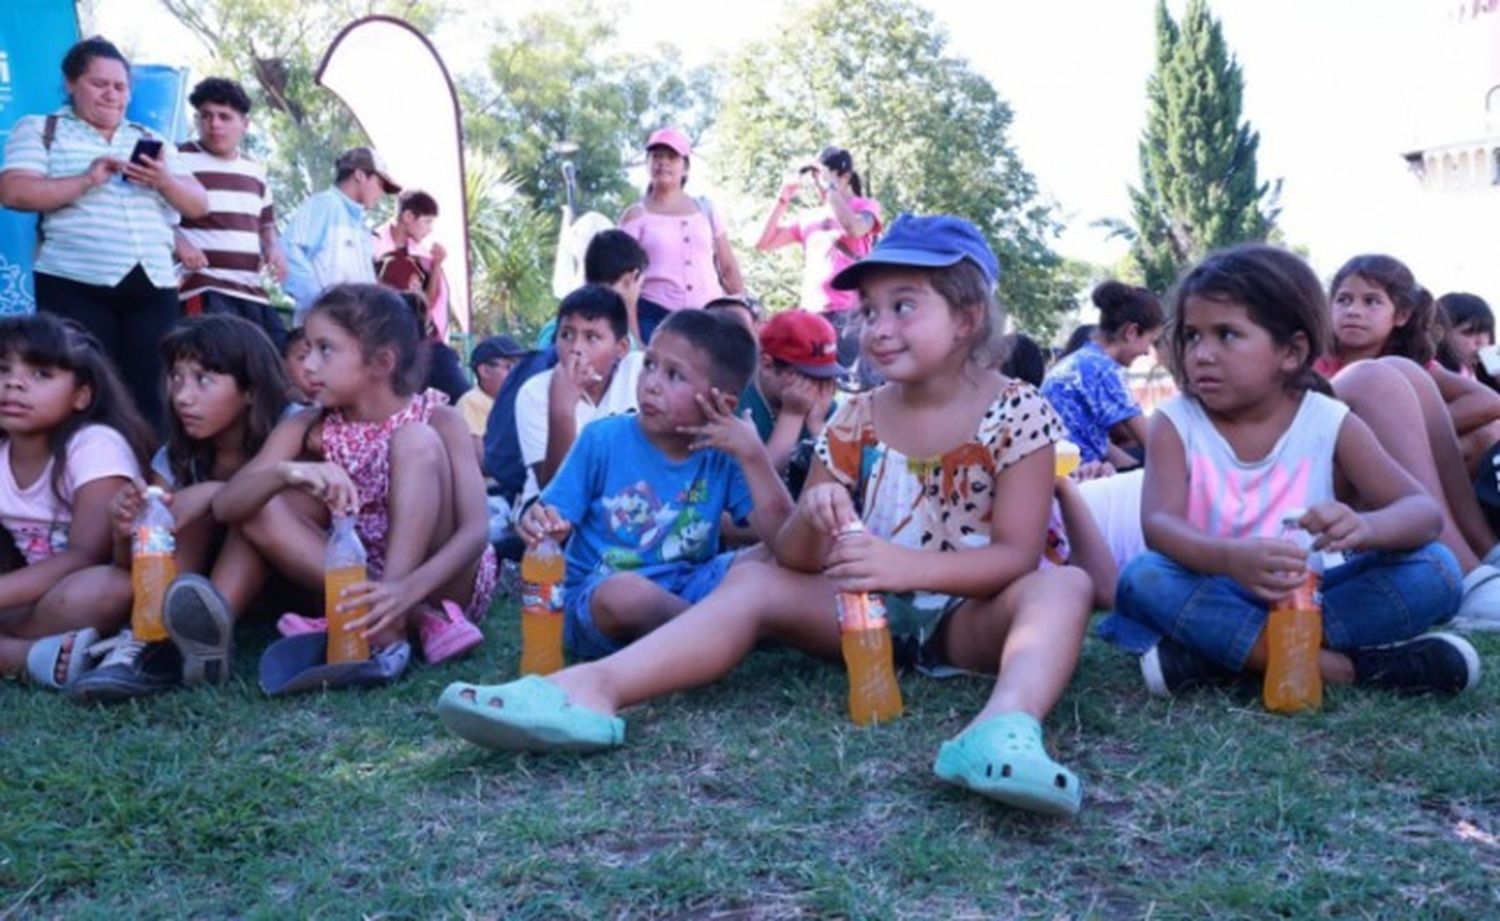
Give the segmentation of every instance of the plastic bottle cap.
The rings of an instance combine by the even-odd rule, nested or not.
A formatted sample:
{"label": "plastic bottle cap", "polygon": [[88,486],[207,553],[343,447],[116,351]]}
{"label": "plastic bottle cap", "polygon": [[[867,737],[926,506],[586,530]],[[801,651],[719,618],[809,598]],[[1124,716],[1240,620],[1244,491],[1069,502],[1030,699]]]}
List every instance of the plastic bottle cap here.
{"label": "plastic bottle cap", "polygon": [[1281,517],[1281,522],[1283,526],[1299,526],[1300,519],[1305,516],[1307,510],[1304,508],[1295,508],[1284,511]]}
{"label": "plastic bottle cap", "polygon": [[147,499],[164,499],[166,492],[162,487],[153,485],[146,488],[145,495]]}

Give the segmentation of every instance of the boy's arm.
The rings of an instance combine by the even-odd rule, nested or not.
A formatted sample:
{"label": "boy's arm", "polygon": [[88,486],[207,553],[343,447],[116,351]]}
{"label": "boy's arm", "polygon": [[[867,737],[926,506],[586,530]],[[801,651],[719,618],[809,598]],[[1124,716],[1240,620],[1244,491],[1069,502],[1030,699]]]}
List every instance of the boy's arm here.
{"label": "boy's arm", "polygon": [[747,446],[741,455],[736,457],[750,494],[751,506],[749,521],[752,530],[760,540],[769,544],[774,541],[794,509],[794,504],[784,482],[772,464],[769,452],[757,440],[753,446]]}
{"label": "boy's arm", "polygon": [[562,361],[553,371],[548,389],[546,413],[547,425],[545,454],[535,469],[539,487],[545,487],[559,470],[577,438],[576,407],[583,395],[570,362]]}

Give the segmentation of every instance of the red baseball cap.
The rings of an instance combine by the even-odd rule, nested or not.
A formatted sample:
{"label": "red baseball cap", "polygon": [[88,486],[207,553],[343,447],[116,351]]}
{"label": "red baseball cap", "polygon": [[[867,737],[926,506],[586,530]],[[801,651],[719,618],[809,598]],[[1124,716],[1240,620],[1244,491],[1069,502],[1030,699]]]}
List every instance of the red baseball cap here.
{"label": "red baseball cap", "polygon": [[759,336],[760,347],[763,353],[790,366],[801,373],[814,378],[831,379],[843,376],[844,370],[837,360],[837,335],[831,323],[823,317],[802,309],[793,309],[776,314],[762,326]]}
{"label": "red baseball cap", "polygon": [[682,157],[691,157],[691,142],[685,133],[675,127],[664,127],[652,133],[649,137],[645,145],[648,152],[652,147],[661,146],[669,148]]}

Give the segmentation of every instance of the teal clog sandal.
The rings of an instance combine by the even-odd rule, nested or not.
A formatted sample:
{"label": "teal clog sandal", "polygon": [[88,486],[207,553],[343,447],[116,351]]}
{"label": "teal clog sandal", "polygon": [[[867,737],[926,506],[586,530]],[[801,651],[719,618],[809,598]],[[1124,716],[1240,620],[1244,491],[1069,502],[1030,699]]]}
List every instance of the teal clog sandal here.
{"label": "teal clog sandal", "polygon": [[540,676],[532,675],[505,684],[483,687],[456,681],[446,688],[436,707],[443,726],[471,743],[487,748],[509,751],[564,751],[589,752],[620,746],[624,742],[625,724],[621,719],[571,704],[560,687]]}
{"label": "teal clog sandal", "polygon": [[1073,773],[1049,757],[1043,744],[1040,724],[1027,713],[1013,712],[998,715],[971,728],[941,745],[933,770],[940,779],[1017,808],[1052,816],[1072,817],[1080,810],[1082,798],[1081,784]]}

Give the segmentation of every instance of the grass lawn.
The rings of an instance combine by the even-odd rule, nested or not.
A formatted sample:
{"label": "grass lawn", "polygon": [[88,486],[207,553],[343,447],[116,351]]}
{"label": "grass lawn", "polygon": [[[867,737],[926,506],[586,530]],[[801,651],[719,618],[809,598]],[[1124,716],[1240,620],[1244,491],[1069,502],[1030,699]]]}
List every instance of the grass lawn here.
{"label": "grass lawn", "polygon": [[[1085,811],[1074,823],[1031,818],[939,784],[929,772],[935,749],[985,697],[985,681],[903,679],[909,714],[896,724],[862,731],[845,720],[843,671],[784,651],[760,652],[724,684],[630,712],[627,747],[588,757],[489,755],[441,732],[431,706],[449,680],[513,676],[517,637],[514,607],[488,622],[491,639],[478,657],[437,669],[416,667],[397,689],[266,701],[252,680],[265,629],[242,632],[236,679],[226,691],[196,690],[113,708],[84,708],[10,681],[0,691],[0,917],[763,918],[802,917],[1495,917],[1500,901],[1500,679],[1490,675],[1474,695],[1446,701],[1333,690],[1321,716],[1290,719],[1265,714],[1251,693],[1206,692],[1167,702],[1146,698],[1133,660],[1091,639],[1073,687],[1047,723],[1049,744],[1085,780]],[[1479,643],[1493,666],[1500,640]]]}

